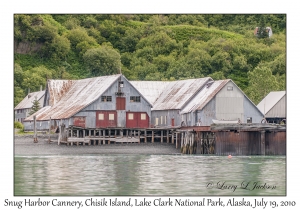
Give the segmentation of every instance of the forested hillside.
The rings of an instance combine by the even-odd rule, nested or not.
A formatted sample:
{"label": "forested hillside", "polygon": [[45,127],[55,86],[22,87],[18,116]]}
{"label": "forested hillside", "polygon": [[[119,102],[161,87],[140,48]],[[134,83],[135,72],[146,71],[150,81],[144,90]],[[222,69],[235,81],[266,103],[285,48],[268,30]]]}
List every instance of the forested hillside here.
{"label": "forested hillside", "polygon": [[[14,104],[17,105],[26,95],[28,91],[39,91],[41,84],[44,90],[47,79],[76,79],[114,74],[121,72],[130,80],[175,80],[210,76],[215,80],[228,78],[233,80],[249,97],[256,104],[271,91],[286,90],[286,15],[276,14],[254,15],[250,14],[238,15],[205,14],[199,15],[190,14],[154,15],[149,14],[137,15],[124,14],[120,15],[91,14],[87,15],[64,15],[36,14],[32,15],[16,14],[14,18],[14,34],[15,46],[14,62]],[[273,36],[254,36],[255,27],[272,27]]]}

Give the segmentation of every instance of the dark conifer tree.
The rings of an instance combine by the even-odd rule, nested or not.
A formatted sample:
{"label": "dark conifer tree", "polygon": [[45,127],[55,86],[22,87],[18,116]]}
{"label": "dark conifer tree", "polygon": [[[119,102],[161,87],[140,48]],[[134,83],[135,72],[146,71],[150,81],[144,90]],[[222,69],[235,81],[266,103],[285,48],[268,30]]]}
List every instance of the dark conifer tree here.
{"label": "dark conifer tree", "polygon": [[265,38],[269,37],[269,34],[266,28],[265,18],[264,15],[262,15],[260,21],[258,28],[257,37],[260,38]]}
{"label": "dark conifer tree", "polygon": [[39,102],[35,96],[35,100],[31,103],[33,103],[30,113],[28,114],[31,115],[35,113],[40,109],[40,105]]}

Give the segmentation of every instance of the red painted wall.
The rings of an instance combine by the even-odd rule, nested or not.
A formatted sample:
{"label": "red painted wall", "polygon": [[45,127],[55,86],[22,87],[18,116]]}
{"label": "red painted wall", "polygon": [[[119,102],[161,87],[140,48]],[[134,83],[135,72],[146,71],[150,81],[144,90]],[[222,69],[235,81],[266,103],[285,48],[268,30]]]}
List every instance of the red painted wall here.
{"label": "red painted wall", "polygon": [[85,126],[86,118],[84,117],[77,117],[79,116],[75,117],[74,118],[73,122],[74,126],[82,127],[85,128]]}
{"label": "red painted wall", "polygon": [[129,128],[148,128],[149,126],[149,117],[146,112],[126,112],[126,127]]}
{"label": "red painted wall", "polygon": [[96,114],[96,128],[102,128],[113,127],[117,127],[117,112],[115,111],[97,111]]}

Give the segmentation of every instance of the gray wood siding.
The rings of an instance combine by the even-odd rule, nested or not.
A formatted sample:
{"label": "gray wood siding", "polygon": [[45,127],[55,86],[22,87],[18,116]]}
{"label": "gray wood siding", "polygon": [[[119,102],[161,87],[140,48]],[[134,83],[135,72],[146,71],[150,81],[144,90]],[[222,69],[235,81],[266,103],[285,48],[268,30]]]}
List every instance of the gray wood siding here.
{"label": "gray wood siding", "polygon": [[[30,110],[31,112],[31,108],[25,108],[27,109],[20,109],[20,110],[18,114],[16,109],[15,112],[15,121],[21,121],[22,117],[24,119],[28,117],[29,115]],[[41,97],[40,101],[39,99],[40,108],[42,108],[44,103],[44,97],[45,96]],[[22,110],[22,113],[20,113],[21,110]]]}
{"label": "gray wood siding", "polygon": [[273,118],[277,118],[275,117],[282,118],[286,118],[286,95],[284,95],[272,109],[271,107],[271,109],[267,114],[266,112],[266,117]]}
{"label": "gray wood siding", "polygon": [[178,126],[181,125],[181,115],[179,114],[179,110],[158,110],[156,111],[152,111],[151,116],[151,125],[154,126],[156,125],[156,118],[158,118],[158,125],[156,126],[171,126],[171,119],[174,118],[174,126]]}
{"label": "gray wood siding", "polygon": [[261,123],[261,121],[263,117],[263,115],[253,103],[245,96],[244,97],[244,110],[243,121],[241,118],[241,122],[243,123],[247,123],[247,119],[248,117],[252,117],[252,123]]}
{"label": "gray wood siding", "polygon": [[[49,131],[49,121],[37,121],[36,127],[37,131]],[[34,122],[32,121],[27,121],[23,123],[25,132],[26,131],[33,131],[34,129]],[[61,122],[61,120],[51,120],[51,125],[59,126]],[[65,120],[62,120],[62,124],[63,123],[68,127],[70,123],[71,122],[73,121],[68,119],[63,119]]]}
{"label": "gray wood siding", "polygon": [[214,97],[202,110],[198,110],[197,117],[198,115],[198,120],[202,121],[201,122],[201,126],[210,126],[212,123],[212,119],[216,119],[216,100]]}
{"label": "gray wood siding", "polygon": [[96,112],[94,111],[82,111],[78,113],[71,118],[70,119],[70,125],[73,125],[73,121],[74,117],[78,116],[79,117],[86,117],[85,120],[86,118],[85,124],[86,128],[95,128],[96,126]]}
{"label": "gray wood siding", "polygon": [[[118,115],[117,124],[118,127],[126,127],[126,111],[137,112],[146,112],[151,119],[151,106],[133,86],[122,76],[122,80],[124,83],[124,87],[120,89],[125,95],[121,96],[126,98],[125,110],[117,110],[117,117]],[[107,110],[116,110],[116,93],[118,90],[118,80],[113,85],[108,88],[101,96],[112,96],[112,102],[102,102],[101,97],[75,115],[73,116],[86,116],[86,127],[96,127],[96,111],[103,110],[103,111]],[[140,102],[130,102],[130,96],[140,96]]]}
{"label": "gray wood siding", "polygon": [[[243,101],[244,95],[232,82],[228,82],[218,93],[215,97],[216,101],[216,118],[219,120],[223,119],[228,120],[235,120],[239,118],[243,121]],[[227,86],[228,87],[233,87],[233,90],[227,90]]]}

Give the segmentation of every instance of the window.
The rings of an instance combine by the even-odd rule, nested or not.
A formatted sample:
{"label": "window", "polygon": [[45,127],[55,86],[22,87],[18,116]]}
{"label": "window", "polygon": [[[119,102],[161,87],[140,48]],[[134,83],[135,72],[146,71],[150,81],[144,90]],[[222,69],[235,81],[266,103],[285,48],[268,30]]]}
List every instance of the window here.
{"label": "window", "polygon": [[233,86],[227,86],[227,90],[229,91],[233,91]]}
{"label": "window", "polygon": [[99,121],[100,120],[104,120],[104,114],[102,113],[101,112],[98,116]]}
{"label": "window", "polygon": [[247,123],[252,123],[252,117],[247,117]]}
{"label": "window", "polygon": [[155,125],[158,125],[159,118],[155,118]]}
{"label": "window", "polygon": [[114,120],[114,114],[109,114],[109,120]]}
{"label": "window", "polygon": [[141,120],[146,120],[146,114],[145,113],[141,113]]}
{"label": "window", "polygon": [[129,113],[128,115],[128,119],[131,120],[135,119],[134,118],[134,114],[133,113]]}
{"label": "window", "polygon": [[101,96],[101,101],[104,102],[111,102],[112,100],[112,96]]}
{"label": "window", "polygon": [[119,81],[119,87],[123,88],[124,86],[124,82],[123,81]]}
{"label": "window", "polygon": [[140,96],[130,96],[130,102],[140,102]]}

